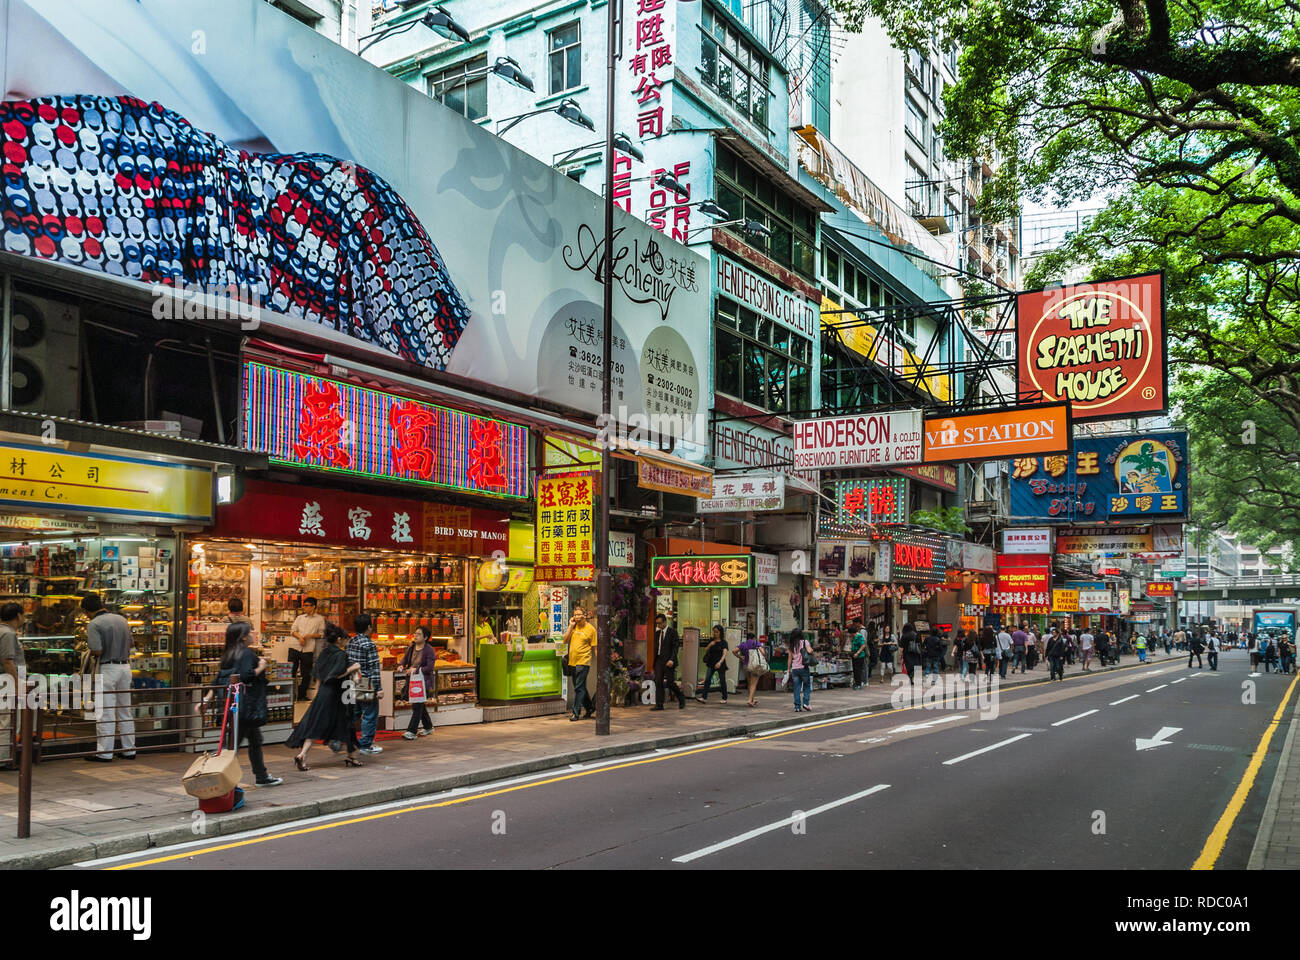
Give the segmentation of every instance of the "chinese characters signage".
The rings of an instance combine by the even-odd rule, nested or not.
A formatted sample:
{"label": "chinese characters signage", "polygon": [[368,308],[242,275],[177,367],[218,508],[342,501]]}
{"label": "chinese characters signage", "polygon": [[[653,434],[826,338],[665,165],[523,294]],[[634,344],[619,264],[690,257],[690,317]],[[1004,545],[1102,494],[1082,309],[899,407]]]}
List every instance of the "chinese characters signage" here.
{"label": "chinese characters signage", "polygon": [[67,510],[110,519],[114,517],[184,522],[208,522],[212,516],[212,474],[210,468],[154,461],[137,457],[93,456],[52,447],[0,444],[0,504],[28,508]]}
{"label": "chinese characters signage", "polygon": [[911,478],[931,486],[951,492],[956,492],[958,487],[958,479],[956,467],[946,464],[924,464],[915,466],[895,468],[893,472],[899,475]]}
{"label": "chinese characters signage", "polygon": [[1066,523],[1181,519],[1188,514],[1188,449],[1186,432],[1163,432],[1154,434],[1076,438],[1072,455],[1018,458],[1011,461],[1011,516]]}
{"label": "chinese characters signage", "polygon": [[1020,294],[1017,299],[1017,348],[1020,389],[1041,391],[1043,400],[1069,402],[1075,420],[1123,418],[1162,412],[1166,409],[1166,364],[1162,273],[1120,280],[1067,286]]}
{"label": "chinese characters signage", "polygon": [[1012,528],[1003,531],[1003,554],[1047,554],[1051,552],[1051,528]]}
{"label": "chinese characters signage", "polygon": [[669,466],[641,459],[638,462],[638,485],[642,488],[705,499],[713,495],[713,475],[706,471],[697,471],[678,466]]}
{"label": "chinese characters signage", "polygon": [[549,474],[539,478],[537,497],[537,557],[534,573],[536,581],[590,581],[594,579],[593,545],[594,541],[594,490],[593,477],[590,473]]}
{"label": "chinese characters signage", "polygon": [[1162,581],[1147,581],[1145,588],[1145,592],[1148,597],[1172,597],[1174,594],[1174,583],[1170,580],[1164,580]]}
{"label": "chinese characters signage", "polygon": [[632,108],[635,112],[634,135],[639,140],[658,138],[668,133],[672,118],[671,85],[674,69],[674,45],[676,41],[676,0],[634,0],[628,6],[628,19],[624,31],[624,48],[623,61],[626,66],[625,82]]}
{"label": "chinese characters signage", "polygon": [[708,513],[781,510],[785,504],[785,478],[780,475],[745,475],[713,479],[714,497],[700,500],[698,506],[700,513]]}
{"label": "chinese characters signage", "polygon": [[839,469],[853,467],[879,467],[914,464],[922,462],[922,417],[920,409],[892,413],[862,414],[794,422],[795,467],[799,469]]}
{"label": "chinese characters signage", "polygon": [[908,480],[900,477],[878,477],[860,480],[836,481],[830,485],[830,493],[836,505],[834,515],[823,515],[821,529],[822,534],[840,537],[860,535],[871,535],[875,524],[904,524],[908,517]]}
{"label": "chinese characters signage", "polygon": [[249,361],[243,367],[243,447],[265,453],[274,462],[385,479],[395,479],[496,496],[523,498],[529,495],[528,428],[333,380],[312,376]]}
{"label": "chinese characters signage", "polygon": [[753,565],[749,555],[703,556],[657,556],[652,562],[652,587],[659,588],[747,588],[753,586]]}
{"label": "chinese characters signage", "polygon": [[927,418],[925,422],[925,462],[930,463],[998,459],[1013,455],[1067,453],[1070,445],[1069,404],[1057,404],[959,416]]}
{"label": "chinese characters signage", "polygon": [[1051,576],[1050,555],[999,555],[997,575],[992,597],[992,609],[1002,613],[1048,613],[1051,602]]}
{"label": "chinese characters signage", "polygon": [[1056,553],[1061,554],[1129,554],[1150,552],[1152,548],[1152,531],[1148,528],[1090,528],[1058,533],[1056,540]]}

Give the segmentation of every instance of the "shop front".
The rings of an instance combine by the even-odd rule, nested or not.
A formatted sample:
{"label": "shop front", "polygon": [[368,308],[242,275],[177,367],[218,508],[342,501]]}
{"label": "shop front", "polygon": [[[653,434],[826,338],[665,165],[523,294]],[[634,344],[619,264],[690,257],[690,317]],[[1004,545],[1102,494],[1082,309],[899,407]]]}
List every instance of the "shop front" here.
{"label": "shop front", "polygon": [[[51,692],[38,716],[37,739],[45,756],[93,749],[94,740],[95,677],[83,673],[88,619],[80,605],[87,591],[98,594],[108,609],[126,617],[132,636],[129,664],[138,749],[177,741],[175,717],[184,715],[185,704],[177,702],[173,688],[184,684],[183,653],[175,644],[184,586],[183,569],[177,569],[186,533],[212,520],[217,460],[186,459],[94,444],[73,450],[68,443],[41,444],[33,438],[0,439],[0,460],[6,468],[7,482],[0,496],[0,605],[12,602],[22,607],[19,631],[29,678]],[[0,710],[0,763],[9,762],[13,755],[14,714]],[[218,447],[149,437],[152,444],[192,448],[195,456],[215,456]]]}
{"label": "shop front", "polygon": [[1006,627],[1023,622],[1029,623],[1041,633],[1045,619],[1052,611],[1053,596],[1051,588],[1052,570],[1050,554],[1004,552],[997,555],[996,562],[997,570],[990,612],[998,621],[997,625]]}

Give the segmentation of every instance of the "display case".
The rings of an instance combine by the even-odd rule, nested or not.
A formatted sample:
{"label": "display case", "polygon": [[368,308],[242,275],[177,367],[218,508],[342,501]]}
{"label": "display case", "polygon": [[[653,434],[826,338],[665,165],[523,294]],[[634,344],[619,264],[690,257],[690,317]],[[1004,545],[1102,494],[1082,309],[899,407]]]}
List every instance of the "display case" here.
{"label": "display case", "polygon": [[562,673],[557,644],[552,642],[526,643],[523,638],[506,635],[503,642],[481,643],[478,649],[479,688],[482,701],[502,703],[540,698],[560,697],[562,693]]}

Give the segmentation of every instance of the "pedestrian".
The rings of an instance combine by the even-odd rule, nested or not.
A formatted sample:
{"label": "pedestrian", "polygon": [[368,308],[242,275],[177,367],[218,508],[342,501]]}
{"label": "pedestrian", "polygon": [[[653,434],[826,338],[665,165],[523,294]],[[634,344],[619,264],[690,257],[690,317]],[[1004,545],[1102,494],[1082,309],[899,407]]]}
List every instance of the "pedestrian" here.
{"label": "pedestrian", "polygon": [[1162,628],[1161,633],[1162,642],[1167,656],[1171,655],[1172,640],[1166,629]]}
{"label": "pedestrian", "polygon": [[1284,636],[1279,639],[1279,660],[1281,667],[1282,673],[1295,673],[1295,654],[1296,650],[1294,641],[1290,637]]}
{"label": "pedestrian", "polygon": [[874,623],[866,632],[868,655],[865,671],[864,683],[869,684],[871,676],[875,671],[876,666],[880,661],[880,644],[878,640]]}
{"label": "pedestrian", "polygon": [[1220,649],[1220,639],[1212,632],[1206,640],[1206,658],[1212,671],[1217,671],[1218,661],[1218,657]]}
{"label": "pedestrian", "polygon": [[810,667],[813,649],[800,630],[796,628],[791,630],[788,636],[789,669],[794,698],[794,711],[810,711],[811,672]]}
{"label": "pedestrian", "polygon": [[108,762],[112,760],[115,740],[120,739],[123,759],[135,759],[135,727],[132,709],[132,675],[129,661],[133,643],[129,625],[123,616],[108,611],[97,593],[88,593],[81,599],[81,608],[90,618],[87,627],[87,643],[92,655],[96,658],[103,692],[101,697],[102,714],[96,725],[98,753],[84,758],[89,761]]}
{"label": "pedestrian", "polygon": [[360,682],[355,689],[354,713],[361,726],[359,737],[359,752],[366,755],[382,753],[383,748],[374,743],[379,717],[379,701],[382,697],[380,663],[377,647],[370,636],[372,617],[365,612],[354,616],[354,634],[347,645],[346,652],[349,663],[360,663],[360,680],[368,682],[370,693],[362,691]]}
{"label": "pedestrian", "polygon": [[1033,626],[1026,627],[1026,663],[1027,669],[1035,669],[1039,657],[1040,637],[1037,631]]}
{"label": "pedestrian", "polygon": [[242,684],[238,699],[237,722],[228,729],[224,747],[238,752],[240,742],[246,741],[249,760],[258,786],[271,787],[283,783],[282,779],[270,776],[265,764],[261,728],[268,718],[266,669],[269,663],[249,646],[252,624],[246,621],[231,623],[226,629],[225,644],[215,688],[207,691],[194,710],[201,715],[215,695],[226,696],[224,691],[232,683]]}
{"label": "pedestrian", "polygon": [[740,658],[745,669],[748,688],[748,697],[747,706],[756,707],[756,693],[759,681],[767,671],[767,662],[762,650],[762,643],[751,633],[738,645],[737,654]]}
{"label": "pedestrian", "polygon": [[[594,714],[595,706],[587,687],[587,682],[594,650],[597,644],[596,627],[588,622],[585,610],[581,607],[576,607],[571,617],[569,626],[562,639],[567,651],[567,662],[574,672],[570,678],[574,694],[570,722],[591,718]],[[658,706],[654,709],[662,709],[663,688],[658,676],[660,662],[656,656],[656,699]],[[656,621],[661,623],[663,618],[661,614]]]}
{"label": "pedestrian", "polygon": [[1049,680],[1064,679],[1064,665],[1068,646],[1068,642],[1064,633],[1053,632],[1052,636],[1048,643],[1045,651],[1049,662],[1050,671]]}
{"label": "pedestrian", "polygon": [[1000,679],[1006,679],[1009,665],[1011,660],[1014,641],[1011,633],[1004,627],[997,634],[997,650],[998,670]]}
{"label": "pedestrian", "polygon": [[955,647],[954,657],[959,657],[961,662],[960,675],[963,680],[969,680],[976,676],[980,668],[980,659],[978,635],[974,629],[962,632],[960,639],[959,646]]}
{"label": "pedestrian", "polygon": [[922,641],[913,623],[910,621],[904,625],[900,639],[904,667],[910,682],[914,684],[914,675],[916,668],[922,663],[923,649]]}
{"label": "pedestrian", "polygon": [[979,649],[980,657],[984,667],[986,678],[991,679],[996,668],[997,664],[998,636],[991,626],[984,626],[980,632],[979,637]]}
{"label": "pedestrian", "polygon": [[704,660],[706,671],[702,693],[694,699],[706,703],[713,676],[717,674],[721,691],[721,701],[726,704],[728,697],[726,677],[727,666],[725,658],[729,649],[725,636],[725,629],[719,624],[715,624],[712,631],[712,637],[704,653]]}
{"label": "pedestrian", "polygon": [[1260,652],[1256,638],[1254,634],[1249,634],[1247,641],[1247,648],[1249,652],[1250,662],[1252,671],[1258,670],[1260,658]]}
{"label": "pedestrian", "polygon": [[227,604],[228,612],[221,620],[226,623],[236,623],[243,622],[251,625],[252,621],[244,612],[244,607],[243,600],[237,597],[233,597],[228,600]]}
{"label": "pedestrian", "polygon": [[[402,663],[402,669],[410,672],[412,680],[417,673],[423,678],[426,699],[434,688],[436,675],[436,656],[433,646],[429,643],[430,629],[421,625],[415,628],[412,638],[412,642],[405,652]],[[403,734],[403,739],[410,740],[433,733],[433,723],[428,711],[427,701],[413,702],[411,706],[412,716],[407,729]]]}
{"label": "pedestrian", "polygon": [[1136,639],[1136,651],[1140,662],[1145,664],[1147,656],[1147,646],[1145,638],[1139,634]]}
{"label": "pedestrian", "polygon": [[656,691],[656,702],[653,710],[663,710],[665,697],[670,693],[676,698],[679,710],[685,707],[685,697],[676,681],[676,673],[678,656],[681,645],[679,636],[675,628],[667,623],[667,617],[663,613],[656,615],[656,626],[654,660]]}
{"label": "pedestrian", "polygon": [[1189,641],[1189,647],[1188,670],[1192,665],[1192,658],[1196,659],[1198,669],[1203,669],[1203,664],[1201,659],[1201,655],[1204,650],[1204,642],[1199,632],[1194,632]]}
{"label": "pedestrian", "polygon": [[887,624],[883,626],[879,652],[880,673],[882,684],[884,680],[887,669],[892,677],[896,670],[894,657],[897,650],[897,644],[892,635],[892,627]]}
{"label": "pedestrian", "polygon": [[1174,633],[1174,645],[1177,650],[1182,651],[1186,650],[1187,636],[1186,631],[1180,628]]}
{"label": "pedestrian", "polygon": [[1028,640],[1027,628],[1025,623],[1021,623],[1017,629],[1011,633],[1012,645],[1012,673],[1016,672],[1017,666],[1022,674],[1025,672],[1026,656]]}
{"label": "pedestrian", "polygon": [[857,690],[862,688],[864,672],[868,667],[869,661],[870,645],[864,628],[860,620],[855,620],[851,625],[853,633],[850,643],[850,651],[853,680],[852,689]]}
{"label": "pedestrian", "polygon": [[937,684],[940,665],[943,661],[946,644],[938,630],[933,629],[928,632],[924,642],[923,650],[925,658],[925,676],[932,677],[931,684]]}
{"label": "pedestrian", "polygon": [[325,626],[325,617],[317,613],[317,600],[309,595],[301,601],[299,614],[293,622],[288,643],[288,659],[292,666],[291,675],[300,677],[296,700],[307,700],[313,672],[313,664],[319,639],[323,637]]}
{"label": "pedestrian", "polygon": [[320,656],[315,660],[313,671],[317,684],[316,696],[285,742],[289,748],[300,748],[294,758],[296,769],[305,772],[310,769],[306,761],[314,740],[326,741],[334,752],[340,752],[346,744],[347,752],[344,762],[346,767],[359,767],[363,765],[355,756],[359,746],[351,706],[345,700],[344,683],[360,675],[360,663],[349,663],[344,649],[348,640],[347,634],[337,624],[327,623],[323,632]]}
{"label": "pedestrian", "polygon": [[[12,677],[14,694],[21,693],[20,684],[26,673],[25,654],[23,646],[17,632],[23,622],[23,608],[19,603],[8,602],[0,606],[0,671]],[[0,743],[0,751],[9,745],[6,743]],[[8,712],[0,706],[0,714]]]}
{"label": "pedestrian", "polygon": [[1082,668],[1083,672],[1091,672],[1090,667],[1090,662],[1092,658],[1095,640],[1094,636],[1089,630],[1085,629],[1080,635],[1080,651]]}
{"label": "pedestrian", "polygon": [[1277,647],[1273,638],[1269,637],[1264,640],[1265,644],[1263,657],[1264,665],[1264,672],[1269,673],[1277,664]]}

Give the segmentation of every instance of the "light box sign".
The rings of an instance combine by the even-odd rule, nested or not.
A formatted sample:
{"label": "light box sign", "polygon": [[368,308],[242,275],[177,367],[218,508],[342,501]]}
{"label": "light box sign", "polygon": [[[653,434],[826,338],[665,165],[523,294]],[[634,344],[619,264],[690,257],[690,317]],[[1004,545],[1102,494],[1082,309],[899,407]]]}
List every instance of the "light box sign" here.
{"label": "light box sign", "polygon": [[1146,528],[1087,528],[1058,532],[1056,539],[1056,553],[1066,555],[1095,554],[1129,554],[1150,552],[1152,548],[1152,532]]}
{"label": "light box sign", "polygon": [[798,421],[793,424],[795,467],[799,469],[841,469],[855,467],[882,467],[922,463],[923,456],[922,414],[919,409],[892,413],[863,414]]}
{"label": "light box sign", "polygon": [[539,478],[537,494],[537,522],[535,579],[539,581],[583,582],[594,580],[594,479],[591,473],[580,472],[569,474],[549,474]]}
{"label": "light box sign", "polygon": [[991,588],[989,584],[977,581],[970,583],[971,591],[971,603],[976,606],[988,606],[991,602]]}
{"label": "light box sign", "polygon": [[1171,597],[1175,594],[1174,587],[1174,583],[1171,581],[1148,581],[1145,586],[1145,592],[1148,597]]}
{"label": "light box sign", "polygon": [[1051,528],[1010,528],[1003,531],[1003,554],[1050,554],[1052,549]]}
{"label": "light box sign", "polygon": [[947,543],[943,538],[936,535],[907,531],[896,531],[891,534],[892,544],[890,551],[890,575],[893,582],[916,584],[938,584],[945,582],[947,563]]}
{"label": "light box sign", "polygon": [[925,422],[925,463],[993,460],[1020,455],[1065,453],[1069,451],[1071,428],[1068,403],[1042,406],[1022,407],[987,413],[927,418]]}
{"label": "light box sign", "polygon": [[1071,523],[1162,521],[1187,517],[1189,472],[1187,432],[1181,431],[1075,438],[1072,455],[1016,458],[1011,461],[1011,512],[1013,519]]}
{"label": "light box sign", "polygon": [[699,513],[717,513],[754,511],[761,512],[780,510],[785,507],[785,477],[779,474],[715,477],[713,481],[714,497],[698,500]]}
{"label": "light box sign", "polygon": [[1064,588],[1052,589],[1052,612],[1061,613],[1079,613],[1079,590]]}
{"label": "light box sign", "polygon": [[1017,370],[1021,391],[1038,390],[1045,402],[1069,402],[1075,420],[1115,419],[1162,413],[1166,410],[1167,378],[1162,273],[1092,283],[1074,284],[1017,295]]}
{"label": "light box sign", "polygon": [[1051,603],[1051,562],[1049,556],[1019,555],[1003,555],[998,557],[996,581],[992,598],[992,607],[1004,613],[1049,613]]}
{"label": "light box sign", "polygon": [[[0,153],[6,165],[5,208],[20,212],[0,225],[4,251],[105,274],[136,288],[238,295],[276,335],[372,347],[433,371],[595,415],[601,408],[602,263],[614,265],[613,409],[646,415],[670,393],[669,412],[691,417],[710,409],[709,381],[711,272],[710,262],[669,235],[685,236],[690,198],[670,194],[658,208],[664,232],[643,221],[644,207],[615,211],[613,255],[602,249],[606,199],[462,115],[261,0],[22,0],[0,4],[1,66],[9,95],[29,97],[0,109]],[[639,142],[672,141],[676,2],[629,14],[616,103],[622,129]],[[379,39],[371,54],[381,61],[417,33]],[[677,451],[696,462],[708,456],[706,437]],[[197,24],[210,56],[190,56]],[[686,176],[711,185],[712,172],[693,168]],[[655,165],[681,172],[663,157]]]}
{"label": "light box sign", "polygon": [[248,360],[243,365],[242,446],[267,454],[271,461],[330,472],[409,482],[495,496],[522,498],[529,496],[528,428],[343,382],[287,370]]}
{"label": "light box sign", "polygon": [[899,477],[878,477],[869,479],[837,481],[829,486],[836,505],[832,524],[827,516],[823,518],[822,531],[840,536],[869,535],[876,524],[906,524],[908,517],[908,479]]}
{"label": "light box sign", "polygon": [[754,586],[753,564],[750,555],[690,556],[692,555],[655,557],[652,563],[651,585],[656,588],[708,589],[717,588],[745,589]]}

